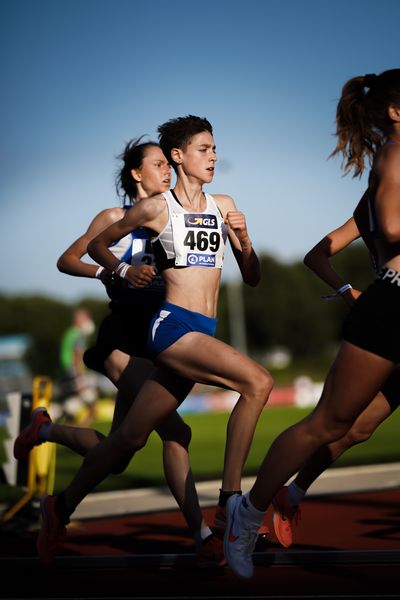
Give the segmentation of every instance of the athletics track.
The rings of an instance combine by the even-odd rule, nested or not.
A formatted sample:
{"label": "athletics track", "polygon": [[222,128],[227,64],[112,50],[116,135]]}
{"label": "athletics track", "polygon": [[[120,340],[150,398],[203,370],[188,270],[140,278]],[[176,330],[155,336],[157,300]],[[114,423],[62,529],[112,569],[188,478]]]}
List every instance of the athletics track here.
{"label": "athletics track", "polygon": [[[400,465],[391,465],[383,476],[375,466],[367,477],[367,470],[331,470],[328,479],[320,483],[303,503],[302,518],[296,531],[296,543],[288,551],[279,546],[271,535],[262,548],[257,546],[255,556],[255,577],[251,580],[238,579],[228,568],[201,571],[195,564],[192,543],[179,512],[171,509],[144,511],[134,494],[117,503],[109,497],[113,507],[131,503],[131,514],[116,514],[119,510],[110,510],[103,517],[89,518],[79,517],[71,524],[63,553],[51,569],[41,567],[35,553],[35,528],[17,532],[11,526],[0,531],[0,598],[22,598],[151,599],[172,598],[199,600],[204,598],[291,599],[373,599],[400,598]],[[104,512],[104,503],[93,495],[85,510],[95,514],[95,504],[100,504]],[[213,510],[203,498],[202,504],[206,518],[212,520]],[[200,496],[207,497],[207,488],[203,486]],[[150,501],[143,502],[150,507]]]}

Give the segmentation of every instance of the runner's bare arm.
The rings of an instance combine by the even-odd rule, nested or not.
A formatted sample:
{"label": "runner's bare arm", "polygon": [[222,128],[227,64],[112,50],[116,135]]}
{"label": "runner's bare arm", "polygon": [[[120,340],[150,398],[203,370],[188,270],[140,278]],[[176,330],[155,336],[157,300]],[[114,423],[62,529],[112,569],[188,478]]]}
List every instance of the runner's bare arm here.
{"label": "runner's bare arm", "polygon": [[254,287],[259,283],[261,276],[261,269],[258,257],[253,248],[247,228],[245,216],[242,212],[237,210],[234,200],[230,196],[224,195],[216,195],[215,199],[228,227],[228,234],[231,247],[241,273],[244,282],[249,285]]}
{"label": "runner's bare arm", "polygon": [[[336,291],[342,287],[345,283],[333,267],[329,259],[360,237],[360,233],[355,221],[354,217],[350,217],[343,225],[329,233],[323,238],[308,252],[304,258],[304,264],[309,268],[323,281]],[[344,301],[351,305],[360,294],[360,291],[351,288],[342,295]]]}
{"label": "runner's bare arm", "polygon": [[87,248],[90,241],[100,232],[110,225],[123,217],[125,212],[121,207],[116,207],[103,210],[92,220],[86,232],[71,244],[63,253],[57,261],[57,268],[62,272],[73,276],[95,278],[98,270],[98,266],[81,260],[83,256],[87,254]]}
{"label": "runner's bare arm", "polygon": [[[88,253],[94,260],[109,270],[115,272],[120,262],[108,248],[112,243],[122,238],[139,227],[147,227],[155,232],[161,230],[162,224],[162,217],[166,209],[166,203],[159,197],[154,197],[145,199],[128,210],[123,218],[99,233],[88,245]],[[154,267],[149,265],[143,265],[139,267],[130,266],[124,274],[124,278],[130,283],[136,287],[143,287],[148,284],[156,274]]]}

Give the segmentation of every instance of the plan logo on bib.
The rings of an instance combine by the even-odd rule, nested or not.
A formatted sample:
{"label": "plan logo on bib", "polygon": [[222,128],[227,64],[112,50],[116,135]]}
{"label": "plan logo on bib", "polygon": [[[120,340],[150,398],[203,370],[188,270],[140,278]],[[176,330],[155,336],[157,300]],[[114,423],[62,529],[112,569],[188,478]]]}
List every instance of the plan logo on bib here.
{"label": "plan logo on bib", "polygon": [[210,267],[215,267],[215,255],[203,254],[187,254],[187,263],[189,266]]}

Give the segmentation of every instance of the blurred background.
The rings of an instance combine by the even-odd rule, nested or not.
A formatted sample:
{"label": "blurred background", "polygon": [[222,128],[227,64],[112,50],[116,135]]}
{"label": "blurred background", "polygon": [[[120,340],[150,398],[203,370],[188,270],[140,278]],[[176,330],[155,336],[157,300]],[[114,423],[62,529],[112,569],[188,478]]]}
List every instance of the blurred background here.
{"label": "blurred background", "polygon": [[[30,390],[33,375],[47,375],[57,384],[60,378],[60,343],[78,307],[88,310],[96,327],[107,312],[107,299],[101,281],[69,277],[56,271],[57,258],[84,230],[101,209],[119,204],[114,185],[118,156],[127,140],[144,134],[155,140],[158,125],[169,118],[190,114],[207,117],[213,125],[219,160],[215,177],[207,192],[230,194],[245,213],[251,237],[262,262],[263,278],[256,290],[242,286],[232,257],[228,249],[220,299],[217,336],[252,356],[272,372],[277,383],[270,406],[306,408],[314,403],[336,348],[346,310],[340,301],[327,304],[320,299],[328,290],[303,266],[303,255],[328,232],[349,218],[366,185],[367,172],[361,179],[342,178],[339,159],[327,160],[334,146],[335,108],[342,86],[349,77],[398,67],[397,41],[400,6],[397,0],[337,0],[333,3],[322,0],[218,0],[211,5],[187,0],[141,2],[137,0],[34,0],[3,0],[0,6],[2,73],[1,197],[0,276],[0,405],[4,420],[7,409],[3,398],[8,391]],[[345,280],[362,290],[373,277],[368,255],[358,242],[333,261]],[[195,389],[196,397],[187,399],[182,412],[227,413],[233,400],[228,396],[216,398],[213,390]],[[99,418],[107,424],[115,391],[104,377],[95,378],[99,396]],[[261,436],[260,454],[265,452],[265,439]]]}

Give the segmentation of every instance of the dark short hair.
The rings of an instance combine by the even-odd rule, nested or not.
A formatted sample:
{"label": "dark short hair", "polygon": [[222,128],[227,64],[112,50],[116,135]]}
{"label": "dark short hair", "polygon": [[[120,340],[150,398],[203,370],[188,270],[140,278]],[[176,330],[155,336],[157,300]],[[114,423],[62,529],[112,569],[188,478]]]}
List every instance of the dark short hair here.
{"label": "dark short hair", "polygon": [[159,141],[160,146],[168,161],[175,167],[171,157],[171,152],[173,148],[177,148],[185,150],[191,139],[197,134],[206,131],[213,135],[213,127],[207,119],[192,115],[186,115],[188,116],[172,119],[163,124],[158,127]]}

